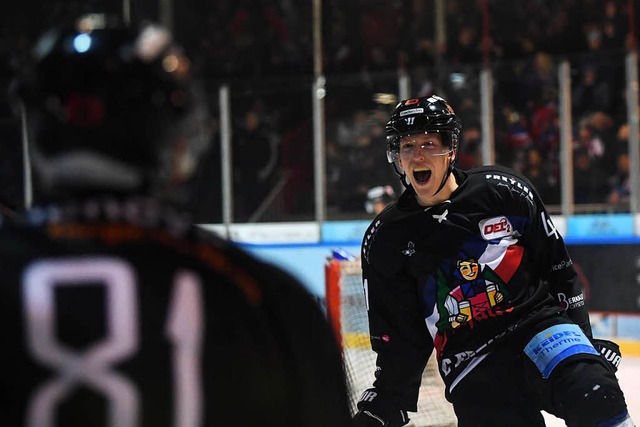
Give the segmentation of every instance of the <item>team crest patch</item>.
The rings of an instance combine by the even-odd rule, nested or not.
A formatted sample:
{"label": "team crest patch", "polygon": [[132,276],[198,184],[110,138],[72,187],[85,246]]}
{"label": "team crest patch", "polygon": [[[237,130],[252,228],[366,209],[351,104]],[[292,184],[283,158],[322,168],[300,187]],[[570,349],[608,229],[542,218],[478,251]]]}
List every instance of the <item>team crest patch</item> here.
{"label": "team crest patch", "polygon": [[479,223],[479,228],[483,239],[488,241],[502,238],[512,236],[514,232],[512,224],[506,216],[500,216],[481,220]]}

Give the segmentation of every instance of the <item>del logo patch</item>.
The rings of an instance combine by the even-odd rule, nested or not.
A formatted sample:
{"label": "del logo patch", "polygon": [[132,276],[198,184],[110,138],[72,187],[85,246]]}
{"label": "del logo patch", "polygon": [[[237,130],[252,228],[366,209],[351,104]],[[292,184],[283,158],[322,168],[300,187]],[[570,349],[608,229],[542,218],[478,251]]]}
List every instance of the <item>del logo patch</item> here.
{"label": "del logo patch", "polygon": [[562,324],[553,326],[546,329],[534,336],[526,346],[524,350],[528,357],[533,361],[544,378],[548,378],[555,367],[561,362],[571,356],[577,354],[599,354],[586,336],[578,326],[573,324]]}
{"label": "del logo patch", "polygon": [[480,232],[484,240],[493,240],[514,235],[513,234],[513,227],[509,220],[506,216],[500,216],[481,220],[479,223]]}

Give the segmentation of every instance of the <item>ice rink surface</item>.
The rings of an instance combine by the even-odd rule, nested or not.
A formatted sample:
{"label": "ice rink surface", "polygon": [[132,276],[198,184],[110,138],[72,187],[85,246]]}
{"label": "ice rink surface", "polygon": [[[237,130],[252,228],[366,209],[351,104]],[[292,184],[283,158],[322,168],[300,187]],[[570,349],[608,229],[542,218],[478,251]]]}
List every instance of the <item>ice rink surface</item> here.
{"label": "ice rink surface", "polygon": [[[640,357],[623,357],[617,374],[622,389],[625,394],[627,405],[632,418],[636,425],[640,426]],[[545,420],[548,427],[556,427],[565,426],[563,421],[551,415],[545,413]]]}

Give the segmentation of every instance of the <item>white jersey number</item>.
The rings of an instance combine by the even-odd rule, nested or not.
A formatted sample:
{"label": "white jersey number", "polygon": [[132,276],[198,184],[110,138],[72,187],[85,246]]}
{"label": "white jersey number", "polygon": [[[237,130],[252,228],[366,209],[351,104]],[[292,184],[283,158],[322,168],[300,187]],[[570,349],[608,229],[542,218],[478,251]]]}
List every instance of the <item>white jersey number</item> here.
{"label": "white jersey number", "polygon": [[[139,345],[139,314],[134,270],[123,259],[106,257],[51,260],[40,261],[28,267],[23,277],[23,293],[28,347],[35,360],[57,371],[58,375],[35,390],[27,409],[27,427],[53,427],[56,406],[78,385],[82,384],[105,396],[109,400],[107,425],[111,427],[136,427],[139,423],[139,401],[137,388],[129,380],[110,368],[136,353]],[[180,271],[174,278],[173,294],[166,329],[167,337],[173,345],[173,371],[175,412],[174,427],[198,426],[201,416],[201,392],[199,366],[203,326],[200,282],[194,274]],[[57,341],[55,330],[56,320],[55,289],[67,286],[94,286],[98,283],[105,288],[107,336],[101,342],[95,343],[80,353]]]}
{"label": "white jersey number", "polygon": [[545,212],[541,212],[541,218],[542,222],[545,232],[548,237],[555,236],[555,239],[559,239],[559,234],[556,228],[551,220],[551,218],[546,215]]}

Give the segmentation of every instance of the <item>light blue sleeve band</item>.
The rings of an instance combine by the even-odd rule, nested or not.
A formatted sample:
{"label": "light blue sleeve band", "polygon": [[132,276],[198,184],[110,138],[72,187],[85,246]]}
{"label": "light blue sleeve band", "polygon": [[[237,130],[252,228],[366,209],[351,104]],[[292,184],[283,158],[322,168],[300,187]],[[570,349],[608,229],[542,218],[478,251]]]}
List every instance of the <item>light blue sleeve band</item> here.
{"label": "light blue sleeve band", "polygon": [[534,363],[545,379],[549,377],[554,368],[563,360],[575,354],[590,354],[597,355],[599,354],[581,329],[576,324],[562,324],[552,326],[540,332],[532,338],[530,342],[526,345],[524,350],[527,355]]}

